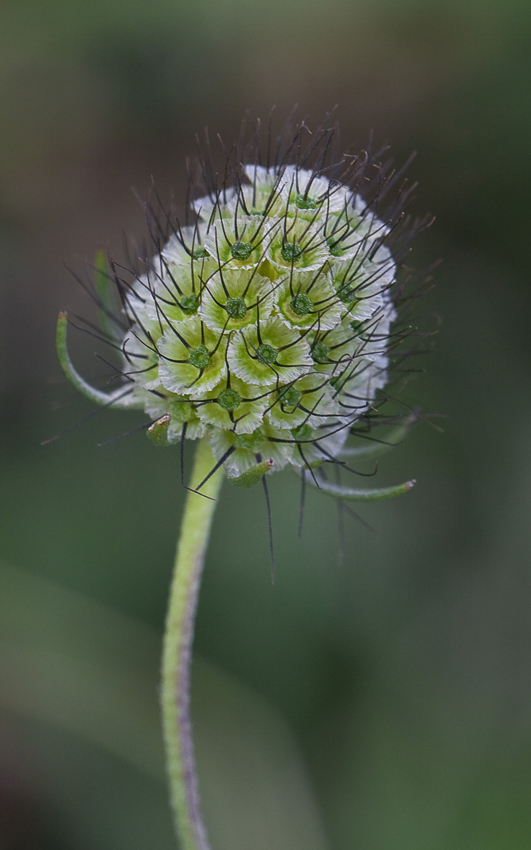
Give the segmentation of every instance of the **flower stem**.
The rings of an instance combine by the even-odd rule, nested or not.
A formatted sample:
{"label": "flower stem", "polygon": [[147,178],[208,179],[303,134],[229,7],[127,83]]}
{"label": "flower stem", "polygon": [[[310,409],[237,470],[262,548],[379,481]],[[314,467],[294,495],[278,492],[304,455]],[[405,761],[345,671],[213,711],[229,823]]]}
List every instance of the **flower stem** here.
{"label": "flower stem", "polygon": [[[213,516],[223,476],[223,469],[219,468],[201,488],[202,495],[192,492],[188,492],[178,543],[167,616],[162,661],[162,714],[171,802],[174,812],[177,833],[183,850],[209,850],[209,845],[201,814],[190,717],[190,674],[195,617],[202,571]],[[192,486],[198,486],[216,464],[208,444],[204,437],[198,444],[191,481]]]}

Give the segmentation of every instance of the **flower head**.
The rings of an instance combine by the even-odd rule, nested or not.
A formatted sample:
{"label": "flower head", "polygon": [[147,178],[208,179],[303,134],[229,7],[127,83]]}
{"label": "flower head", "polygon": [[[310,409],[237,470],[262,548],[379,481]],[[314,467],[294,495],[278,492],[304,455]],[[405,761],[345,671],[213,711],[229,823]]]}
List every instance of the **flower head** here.
{"label": "flower head", "polygon": [[[221,186],[213,180],[192,204],[195,221],[182,227],[175,218],[164,238],[155,237],[155,251],[129,280],[113,269],[122,304],[120,321],[128,327],[119,339],[124,385],[108,399],[122,406],[139,407],[157,420],[156,442],[173,443],[206,435],[216,459],[231,478],[239,477],[264,456],[273,460],[276,470],[288,464],[300,469],[313,469],[339,456],[351,431],[374,408],[376,395],[387,385],[391,351],[403,337],[391,329],[396,319],[397,270],[406,241],[397,239],[408,190],[399,187],[392,202],[384,201],[397,175],[365,155],[340,157],[338,163],[327,163],[332,131],[324,128],[304,146],[305,126],[300,126],[291,140],[281,137],[274,156],[264,164],[257,144],[230,155]],[[211,168],[204,168],[202,177],[210,179]]]}

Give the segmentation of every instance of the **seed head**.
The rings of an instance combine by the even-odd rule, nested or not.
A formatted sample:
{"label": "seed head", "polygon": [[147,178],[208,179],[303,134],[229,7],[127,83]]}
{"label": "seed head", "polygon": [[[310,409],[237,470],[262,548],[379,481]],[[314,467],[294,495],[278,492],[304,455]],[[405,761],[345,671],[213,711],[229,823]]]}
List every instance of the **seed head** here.
{"label": "seed head", "polygon": [[[274,154],[263,156],[259,141],[237,147],[227,158],[223,180],[215,176],[211,164],[202,159],[202,179],[208,190],[190,204],[196,220],[184,226],[165,213],[166,233],[151,215],[154,254],[143,261],[143,268],[126,280],[120,267],[110,265],[121,299],[121,336],[123,395],[113,394],[120,406],[141,407],[158,425],[147,432],[158,445],[207,436],[217,461],[222,461],[229,477],[240,477],[264,457],[273,459],[275,471],[289,465],[298,469],[313,468],[338,456],[354,426],[373,409],[376,397],[388,381],[391,349],[402,339],[392,328],[397,316],[394,294],[398,291],[397,270],[406,240],[395,237],[404,222],[403,208],[409,192],[397,183],[399,175],[367,155],[345,155],[330,163],[333,131],[325,127],[312,137],[302,124],[291,137],[281,136]],[[394,201],[385,200],[396,185]]]}

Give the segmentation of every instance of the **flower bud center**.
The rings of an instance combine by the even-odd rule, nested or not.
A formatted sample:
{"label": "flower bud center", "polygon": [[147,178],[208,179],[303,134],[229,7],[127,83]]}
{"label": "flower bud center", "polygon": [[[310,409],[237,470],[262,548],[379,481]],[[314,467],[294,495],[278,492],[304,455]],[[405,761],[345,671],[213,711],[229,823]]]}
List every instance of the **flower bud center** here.
{"label": "flower bud center", "polygon": [[199,297],[194,294],[184,295],[180,300],[180,306],[183,312],[187,314],[191,314],[194,313],[199,305]]}
{"label": "flower bud center", "polygon": [[204,258],[208,256],[207,252],[203,246],[196,248],[192,251],[192,255],[193,259],[200,259]]}
{"label": "flower bud center", "polygon": [[300,194],[299,193],[295,201],[295,203],[298,208],[304,210],[310,210],[317,209],[319,205],[318,200],[307,195]]}
{"label": "flower bud center", "polygon": [[235,298],[231,297],[227,301],[225,305],[225,309],[230,318],[237,319],[241,319],[245,317],[247,310],[245,302],[240,296]]}
{"label": "flower bud center", "polygon": [[285,262],[293,262],[297,260],[301,257],[303,253],[303,249],[298,243],[294,242],[284,242],[281,249],[281,255]]}
{"label": "flower bud center", "polygon": [[325,343],[321,341],[316,341],[311,349],[312,359],[317,363],[323,364],[327,362],[328,358],[329,350]]}
{"label": "flower bud center", "polygon": [[253,247],[250,243],[242,241],[236,241],[231,247],[231,254],[233,259],[242,261],[247,260],[253,251]]}
{"label": "flower bud center", "polygon": [[227,388],[220,393],[217,400],[221,408],[227,411],[232,411],[238,408],[241,403],[241,397],[236,391],[230,388]]}
{"label": "flower bud center", "polygon": [[287,413],[292,412],[299,402],[302,397],[302,393],[294,387],[291,387],[279,392],[280,406],[283,412]]}
{"label": "flower bud center", "polygon": [[270,364],[275,362],[277,357],[278,351],[273,346],[266,344],[260,344],[257,349],[257,356],[263,363]]}
{"label": "flower bud center", "polygon": [[190,364],[199,369],[202,370],[206,369],[211,363],[211,356],[204,345],[201,345],[190,351],[188,360]]}
{"label": "flower bud center", "polygon": [[297,294],[292,298],[290,302],[290,306],[293,312],[300,316],[304,316],[312,311],[313,304],[310,298],[305,294]]}

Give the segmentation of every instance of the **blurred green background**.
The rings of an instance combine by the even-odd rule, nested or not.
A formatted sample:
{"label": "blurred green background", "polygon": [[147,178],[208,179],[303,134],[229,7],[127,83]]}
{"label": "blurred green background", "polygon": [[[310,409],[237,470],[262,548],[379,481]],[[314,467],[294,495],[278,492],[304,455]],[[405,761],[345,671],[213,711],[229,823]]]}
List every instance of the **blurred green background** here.
{"label": "blurred green background", "polygon": [[[64,382],[54,355],[54,324],[59,307],[87,314],[87,302],[62,260],[80,270],[98,247],[121,253],[122,233],[145,236],[143,213],[130,188],[144,194],[153,178],[165,198],[184,190],[184,157],[194,153],[194,134],[206,125],[231,141],[245,108],[265,117],[274,103],[282,116],[296,103],[314,123],[337,102],[345,144],[365,144],[369,130],[391,143],[398,162],[419,151],[409,175],[420,183],[414,211],[436,213],[436,224],[414,250],[417,266],[443,257],[434,288],[420,307],[422,328],[440,330],[424,373],[402,393],[405,402],[444,414],[442,434],[422,423],[380,466],[381,484],[417,477],[417,489],[400,500],[359,509],[376,533],[348,520],[345,561],[339,566],[335,505],[314,491],[309,496],[303,538],[297,541],[298,485],[288,471],[271,479],[277,562],[276,584],[270,583],[266,517],[262,493],[225,488],[210,547],[198,618],[193,696],[198,757],[205,812],[214,850],[527,850],[531,845],[531,764],[530,565],[531,429],[529,232],[531,225],[531,6],[523,0],[201,0],[4,0],[0,12],[0,385],[2,390],[0,457],[0,849],[14,850],[170,850],[174,845],[164,783],[156,698],[161,627],[183,494],[178,483],[178,451],[155,449],[141,433],[101,449],[96,444],[138,424],[139,417],[108,411],[45,448],[40,443],[93,410]],[[104,374],[91,342],[71,335],[74,357],[89,379]]]}

